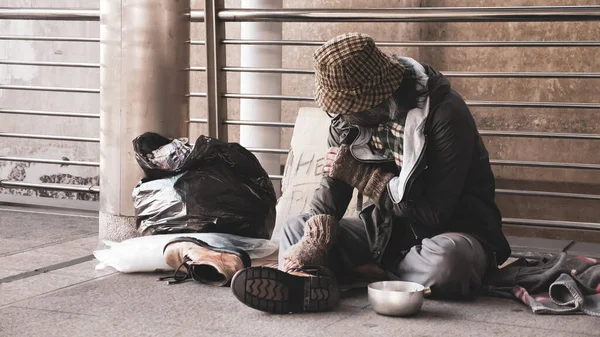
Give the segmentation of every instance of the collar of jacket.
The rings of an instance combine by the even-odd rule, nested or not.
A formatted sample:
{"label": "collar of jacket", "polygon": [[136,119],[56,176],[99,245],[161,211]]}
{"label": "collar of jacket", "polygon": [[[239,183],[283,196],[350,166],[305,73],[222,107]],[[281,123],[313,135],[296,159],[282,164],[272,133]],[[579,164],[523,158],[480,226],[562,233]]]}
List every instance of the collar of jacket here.
{"label": "collar of jacket", "polygon": [[[418,176],[419,168],[422,168],[424,154],[426,149],[428,125],[431,119],[432,114],[430,113],[443,99],[446,94],[450,92],[451,87],[449,82],[446,77],[428,65],[422,64],[429,78],[428,83],[429,95],[424,109],[414,109],[408,112],[405,126],[403,148],[403,152],[404,164],[399,176],[394,177],[388,184],[388,191],[391,198],[394,203],[399,203],[404,199],[414,179]],[[350,145],[350,152],[358,161],[370,163],[395,160],[373,152],[368,144],[372,137],[373,129],[361,127],[353,127],[357,132],[356,136]]]}

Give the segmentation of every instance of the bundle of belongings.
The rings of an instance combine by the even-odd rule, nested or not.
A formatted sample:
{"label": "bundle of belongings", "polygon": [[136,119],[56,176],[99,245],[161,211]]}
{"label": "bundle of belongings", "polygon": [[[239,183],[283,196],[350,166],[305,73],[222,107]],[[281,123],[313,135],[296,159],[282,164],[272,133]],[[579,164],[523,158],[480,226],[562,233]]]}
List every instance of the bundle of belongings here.
{"label": "bundle of belongings", "polygon": [[[237,143],[227,143],[201,135],[192,146],[182,139],[170,139],[155,133],[146,133],[133,140],[137,162],[144,171],[145,177],[134,189],[133,196],[137,229],[141,235],[180,234],[165,245],[163,250],[165,262],[176,271],[171,280],[175,283],[190,279],[205,283],[222,286],[228,284],[237,271],[250,266],[251,262],[248,252],[238,247],[230,238],[269,239],[272,234],[275,222],[276,194],[269,176],[252,153]],[[200,239],[184,235],[188,233],[210,233],[223,235],[223,245],[211,245]]]}
{"label": "bundle of belongings", "polygon": [[488,275],[487,285],[484,289],[484,294],[508,298],[516,298],[532,308],[532,312],[540,314],[585,314],[593,316],[600,316],[600,260],[581,256],[571,256],[564,253],[550,254],[533,259],[521,258],[506,266]]}

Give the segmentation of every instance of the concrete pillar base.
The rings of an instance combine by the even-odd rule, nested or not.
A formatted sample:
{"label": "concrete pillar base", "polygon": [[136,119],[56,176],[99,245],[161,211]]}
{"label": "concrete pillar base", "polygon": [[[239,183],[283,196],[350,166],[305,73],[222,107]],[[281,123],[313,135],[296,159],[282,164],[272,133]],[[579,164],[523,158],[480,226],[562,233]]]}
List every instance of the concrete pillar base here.
{"label": "concrete pillar base", "polygon": [[100,211],[99,216],[99,240],[108,240],[118,242],[128,239],[140,236],[136,229],[135,217],[131,216],[118,216]]}

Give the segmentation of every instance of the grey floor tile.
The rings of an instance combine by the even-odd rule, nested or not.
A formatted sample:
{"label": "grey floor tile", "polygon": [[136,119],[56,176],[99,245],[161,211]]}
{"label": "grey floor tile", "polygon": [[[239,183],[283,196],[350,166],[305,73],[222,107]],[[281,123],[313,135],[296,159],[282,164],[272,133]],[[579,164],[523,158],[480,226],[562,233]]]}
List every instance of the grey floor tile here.
{"label": "grey floor tile", "polygon": [[465,321],[488,323],[510,326],[533,328],[542,330],[559,331],[567,333],[574,333],[582,335],[591,335],[600,336],[600,331],[597,330],[598,323],[598,319],[590,316],[579,315],[575,316],[564,316],[540,315],[533,314],[528,306],[516,301],[503,299],[485,297],[481,297],[476,300],[468,302],[455,302],[426,300],[424,307],[425,312],[430,312],[441,317],[445,317]]}
{"label": "grey floor tile", "polygon": [[428,307],[417,316],[402,318],[381,316],[369,310],[364,311],[348,319],[337,322],[320,331],[316,336],[342,336],[346,337],[363,336],[459,336],[463,337],[500,336],[533,336],[538,337],[559,336],[582,336],[580,333],[542,329],[531,327],[497,323],[479,322],[465,320],[451,312]]}
{"label": "grey floor tile", "polygon": [[175,326],[186,326],[190,329],[213,329],[217,335],[274,336],[278,335],[291,336],[329,335],[334,336],[368,336],[391,333],[395,335],[418,336],[437,335],[444,331],[451,331],[457,336],[476,336],[499,335],[522,336],[600,336],[597,318],[586,316],[551,316],[533,315],[528,307],[515,301],[483,297],[473,302],[453,302],[426,300],[421,314],[409,319],[389,318],[377,315],[368,307],[364,309],[352,305],[352,301],[363,304],[366,299],[364,294],[357,294],[355,299],[346,298],[335,312],[294,315],[270,315],[250,309],[237,301],[228,288],[216,288],[191,282],[175,285],[168,285],[162,282],[156,282],[157,275],[129,274],[118,274],[87,282],[18,303],[22,307],[50,311],[56,311],[110,318],[124,317],[135,322],[146,321],[166,322]]}
{"label": "grey floor tile", "polygon": [[[314,331],[346,317],[359,309],[343,306],[337,312],[302,315],[270,315],[248,308],[235,299],[229,288],[219,288],[190,282],[174,285],[156,281],[157,275],[118,274],[83,284],[38,298],[20,303],[21,306],[48,310],[57,310],[90,315],[116,317],[125,314],[132,319],[146,319],[166,321],[176,325],[186,325],[190,327],[210,327],[216,330],[233,333],[246,333],[250,331],[252,335],[270,335],[274,331],[288,331],[287,336],[306,336]],[[252,329],[248,330],[249,325]]]}
{"label": "grey floor tile", "polygon": [[56,255],[60,255],[65,257],[71,259],[92,254],[93,250],[97,249],[97,244],[98,240],[96,235],[87,237],[73,240],[52,245],[34,250],[36,252],[42,254]]}
{"label": "grey floor tile", "polygon": [[56,274],[62,274],[79,276],[87,278],[95,278],[102,277],[108,275],[117,273],[117,271],[111,268],[107,268],[100,270],[96,270],[95,267],[99,262],[95,260],[90,261],[64,268],[58,269],[52,272]]}
{"label": "grey floor tile", "polygon": [[71,259],[91,254],[82,252],[76,256],[67,256],[63,254],[53,253],[47,251],[31,250],[3,257],[0,257],[0,265],[4,268],[27,271],[30,271],[67,261]]}
{"label": "grey floor tile", "polygon": [[226,334],[211,330],[207,328],[200,334],[189,327],[173,325],[165,321],[138,320],[130,319],[125,315],[119,318],[82,315],[53,311],[49,311],[16,307],[8,307],[0,310],[0,334],[4,337],[67,337],[84,337],[93,336],[104,337],[108,336],[131,337],[159,336],[163,337],[170,336],[196,337],[201,336],[226,336]]}
{"label": "grey floor tile", "polygon": [[0,306],[26,299],[43,294],[72,285],[80,283],[90,279],[88,278],[72,275],[61,275],[50,272],[23,279],[0,284]]}
{"label": "grey floor tile", "polygon": [[369,305],[367,293],[367,288],[366,287],[362,288],[352,289],[342,292],[341,297],[340,304],[346,306],[358,308],[363,308]]}
{"label": "grey floor tile", "polygon": [[0,269],[0,279],[10,276],[16,275],[21,273],[24,271],[12,269],[6,269],[2,268],[4,269]]}
{"label": "grey floor tile", "polygon": [[0,267],[20,270],[29,271],[71,260],[91,255],[96,246],[97,239],[95,235],[89,237],[77,239],[71,241],[59,243],[40,248],[29,250],[6,256],[0,257]]}
{"label": "grey floor tile", "polygon": [[0,214],[2,235],[3,239],[14,239],[27,241],[32,240],[40,240],[46,242],[62,241],[71,238],[77,238],[82,235],[97,233],[98,229],[98,219],[44,214],[36,214],[21,212],[10,212],[0,210]]}
{"label": "grey floor tile", "polygon": [[[7,255],[29,249],[33,247],[37,247],[45,244],[47,241],[39,239],[31,239],[27,240],[23,239],[16,239],[0,238],[0,256]],[[0,227],[1,230],[4,227]]]}

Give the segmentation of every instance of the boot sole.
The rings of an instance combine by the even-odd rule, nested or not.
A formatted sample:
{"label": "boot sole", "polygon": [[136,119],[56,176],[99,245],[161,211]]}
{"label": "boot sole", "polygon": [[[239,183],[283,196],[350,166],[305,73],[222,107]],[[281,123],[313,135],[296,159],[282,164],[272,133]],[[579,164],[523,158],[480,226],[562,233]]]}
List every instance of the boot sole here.
{"label": "boot sole", "polygon": [[323,276],[299,276],[286,273],[273,268],[263,267],[254,267],[239,271],[232,280],[231,288],[236,298],[249,307],[262,311],[275,314],[283,314],[301,312],[317,312],[328,311],[335,307],[339,301],[339,287],[334,279]]}

